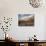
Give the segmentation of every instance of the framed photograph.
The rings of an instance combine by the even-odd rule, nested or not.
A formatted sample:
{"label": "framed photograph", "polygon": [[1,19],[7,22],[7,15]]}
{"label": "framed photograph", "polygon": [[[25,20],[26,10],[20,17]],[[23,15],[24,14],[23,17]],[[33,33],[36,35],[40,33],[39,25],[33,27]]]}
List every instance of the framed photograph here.
{"label": "framed photograph", "polygon": [[18,26],[34,26],[34,14],[18,14]]}

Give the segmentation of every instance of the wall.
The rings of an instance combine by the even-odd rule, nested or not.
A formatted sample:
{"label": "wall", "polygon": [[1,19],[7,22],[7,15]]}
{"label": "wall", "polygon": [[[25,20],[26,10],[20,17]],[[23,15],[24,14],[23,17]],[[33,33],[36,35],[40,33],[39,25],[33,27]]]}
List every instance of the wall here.
{"label": "wall", "polygon": [[44,23],[45,28],[44,31],[45,29],[44,34],[44,39],[46,39],[46,14],[45,16],[45,25]]}
{"label": "wall", "polygon": [[[46,12],[46,8],[44,7],[46,7],[43,3],[42,7],[38,8],[35,8],[31,7],[28,0],[0,0],[0,20],[2,16],[3,17],[4,16],[9,17],[13,17],[13,20],[12,25],[10,31],[7,32],[11,35],[12,35],[11,38],[12,36],[15,40],[16,37],[16,40],[26,40],[30,38],[28,37],[32,37],[35,33],[37,35],[37,39],[42,40],[46,39],[45,38],[44,34],[45,36],[44,32],[45,34],[45,27],[44,29],[45,25],[44,27],[45,23],[45,20],[44,22],[46,13],[44,12]],[[35,16],[35,26],[34,27],[30,26],[32,27],[19,27],[18,24],[18,16],[17,16],[19,13],[22,14],[26,13],[31,14],[33,14],[34,12]],[[1,33],[3,32],[1,30],[0,35],[2,35]],[[1,36],[0,37],[1,40],[2,38],[5,39]]]}

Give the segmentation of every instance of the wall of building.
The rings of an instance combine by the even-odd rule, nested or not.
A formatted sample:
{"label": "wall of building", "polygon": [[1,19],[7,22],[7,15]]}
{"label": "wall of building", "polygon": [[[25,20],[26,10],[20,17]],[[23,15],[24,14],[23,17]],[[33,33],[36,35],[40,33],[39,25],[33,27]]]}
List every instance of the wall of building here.
{"label": "wall of building", "polygon": [[[45,20],[44,22],[46,13],[44,12],[46,12],[46,8],[44,7],[46,7],[44,3],[41,7],[37,8],[34,8],[30,5],[28,0],[0,0],[0,21],[4,16],[7,17],[12,17],[13,18],[12,23],[12,25],[10,31],[7,32],[11,35],[12,38],[13,36],[14,40],[16,37],[16,40],[26,40],[30,38],[28,37],[31,37],[35,34],[37,37],[37,39],[42,40],[46,39],[45,38],[45,33],[44,35],[45,31]],[[35,14],[35,25],[34,26],[26,27],[19,27],[18,24],[18,14]],[[2,33],[4,34],[3,31],[0,31],[0,36],[1,34],[0,39],[4,39],[5,38],[1,36],[3,36]],[[1,29],[0,28],[0,30],[1,30]]]}

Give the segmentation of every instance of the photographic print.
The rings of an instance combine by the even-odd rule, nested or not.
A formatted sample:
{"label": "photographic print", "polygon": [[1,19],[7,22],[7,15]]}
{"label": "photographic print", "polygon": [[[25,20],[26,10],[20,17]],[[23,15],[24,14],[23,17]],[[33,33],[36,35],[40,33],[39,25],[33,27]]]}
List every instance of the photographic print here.
{"label": "photographic print", "polygon": [[18,26],[34,26],[34,14],[18,14]]}

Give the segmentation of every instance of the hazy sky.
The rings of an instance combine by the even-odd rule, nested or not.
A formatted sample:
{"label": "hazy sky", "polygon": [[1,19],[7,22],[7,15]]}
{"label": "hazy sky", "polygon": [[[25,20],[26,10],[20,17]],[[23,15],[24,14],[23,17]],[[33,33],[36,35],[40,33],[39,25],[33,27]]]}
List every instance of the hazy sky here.
{"label": "hazy sky", "polygon": [[27,19],[33,16],[33,14],[19,14],[18,17],[19,20],[23,20],[27,18]]}

